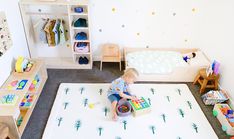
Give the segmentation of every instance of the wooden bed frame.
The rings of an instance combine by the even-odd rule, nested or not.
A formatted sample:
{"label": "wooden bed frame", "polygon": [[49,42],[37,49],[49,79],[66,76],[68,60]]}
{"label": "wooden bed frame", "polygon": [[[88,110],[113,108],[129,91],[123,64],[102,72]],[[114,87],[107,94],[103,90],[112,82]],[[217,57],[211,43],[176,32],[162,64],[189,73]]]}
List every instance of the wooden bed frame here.
{"label": "wooden bed frame", "polygon": [[[201,68],[206,68],[210,65],[206,64],[208,65],[198,66],[191,66],[191,65],[187,67],[178,67],[174,69],[172,73],[166,74],[140,74],[138,78],[138,81],[153,82],[193,82],[194,79],[198,72]],[[132,52],[143,51],[174,51],[179,52],[183,54],[200,51],[202,50],[195,48],[135,48],[125,47],[124,49],[124,53],[125,69],[129,68],[128,65],[126,58],[127,54]],[[211,62],[210,61],[204,53],[202,53],[207,61]]]}

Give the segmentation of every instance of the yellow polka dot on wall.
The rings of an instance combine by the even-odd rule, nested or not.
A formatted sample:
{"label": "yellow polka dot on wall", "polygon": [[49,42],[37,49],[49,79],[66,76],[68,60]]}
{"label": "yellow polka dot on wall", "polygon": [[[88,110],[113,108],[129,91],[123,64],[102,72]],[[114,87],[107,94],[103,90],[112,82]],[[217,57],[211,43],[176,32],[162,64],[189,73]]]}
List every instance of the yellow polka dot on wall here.
{"label": "yellow polka dot on wall", "polygon": [[197,10],[194,8],[193,7],[192,12],[195,12]]}
{"label": "yellow polka dot on wall", "polygon": [[115,12],[117,10],[114,8],[112,8],[112,12]]}

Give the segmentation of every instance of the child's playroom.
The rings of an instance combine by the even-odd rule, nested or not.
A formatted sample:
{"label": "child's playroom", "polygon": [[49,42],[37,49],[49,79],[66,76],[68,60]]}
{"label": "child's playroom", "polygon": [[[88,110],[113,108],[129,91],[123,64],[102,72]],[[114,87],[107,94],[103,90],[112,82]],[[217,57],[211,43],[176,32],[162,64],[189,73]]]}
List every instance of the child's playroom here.
{"label": "child's playroom", "polygon": [[124,0],[10,0],[0,0],[0,139],[149,139],[234,139],[234,89],[232,83],[234,83],[234,67],[232,59],[234,48],[234,21],[233,17],[234,9],[234,1],[205,0]]}

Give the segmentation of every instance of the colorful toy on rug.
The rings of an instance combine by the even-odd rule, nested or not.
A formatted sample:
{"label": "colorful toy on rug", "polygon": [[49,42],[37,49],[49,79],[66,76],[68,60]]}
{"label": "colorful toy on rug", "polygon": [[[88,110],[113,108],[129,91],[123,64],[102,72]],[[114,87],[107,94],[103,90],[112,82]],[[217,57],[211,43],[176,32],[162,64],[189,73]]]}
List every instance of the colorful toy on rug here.
{"label": "colorful toy on rug", "polygon": [[234,135],[234,111],[227,105],[229,104],[216,104],[213,110],[213,114],[220,122],[222,126],[223,131],[224,131],[229,135]]}
{"label": "colorful toy on rug", "polygon": [[17,101],[18,97],[17,95],[13,94],[7,94],[9,95],[5,95],[0,98],[0,105],[15,105]]}
{"label": "colorful toy on rug", "polygon": [[97,103],[91,103],[88,105],[90,109],[92,109],[97,105],[101,103],[99,102],[95,102]]}
{"label": "colorful toy on rug", "polygon": [[125,117],[123,116],[127,116],[131,114],[131,109],[132,109],[131,105],[127,100],[123,99],[122,99],[118,102],[117,107],[117,111],[116,109],[118,116]]}
{"label": "colorful toy on rug", "polygon": [[20,105],[22,107],[31,107],[33,103],[33,101],[35,97],[33,94],[28,94],[26,95],[25,95]]}
{"label": "colorful toy on rug", "polygon": [[38,85],[40,80],[38,75],[36,75],[29,88],[29,91],[34,92],[36,89]]}
{"label": "colorful toy on rug", "polygon": [[221,103],[227,101],[229,98],[227,94],[224,90],[216,91],[212,90],[206,93],[207,94],[202,95],[202,99],[205,104],[208,105],[215,105],[217,103]]}
{"label": "colorful toy on rug", "polygon": [[32,62],[27,59],[23,57],[19,57],[16,62],[15,65],[15,71],[19,73],[28,72],[30,71],[33,65],[33,62]]}
{"label": "colorful toy on rug", "polygon": [[137,116],[145,114],[150,112],[151,111],[150,106],[146,100],[142,97],[140,99],[136,100],[129,100],[130,103],[132,107],[133,111],[133,116]]}

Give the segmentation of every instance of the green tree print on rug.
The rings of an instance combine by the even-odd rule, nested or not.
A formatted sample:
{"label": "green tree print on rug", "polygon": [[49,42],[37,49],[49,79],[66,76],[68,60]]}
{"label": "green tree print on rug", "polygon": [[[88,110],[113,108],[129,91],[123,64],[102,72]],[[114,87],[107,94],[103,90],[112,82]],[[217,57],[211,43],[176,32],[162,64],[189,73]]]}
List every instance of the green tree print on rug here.
{"label": "green tree print on rug", "polygon": [[102,95],[103,91],[103,89],[99,89],[99,94]]}
{"label": "green tree print on rug", "polygon": [[187,101],[187,103],[190,109],[192,109],[192,105],[190,101]]}
{"label": "green tree print on rug", "polygon": [[103,110],[106,117],[107,115],[107,113],[111,111],[110,110],[108,107],[104,107]]}
{"label": "green tree print on rug", "polygon": [[88,99],[86,97],[84,100],[84,106],[85,108],[88,104]]}
{"label": "green tree print on rug", "polygon": [[151,88],[150,90],[154,96],[155,92],[154,88]]}
{"label": "green tree print on rug", "polygon": [[58,128],[60,126],[63,119],[64,118],[60,117],[56,120],[58,120]]}
{"label": "green tree print on rug", "polygon": [[151,105],[151,99],[149,97],[148,100],[149,105]]}
{"label": "green tree print on rug", "polygon": [[69,103],[70,102],[65,102],[63,103],[64,107],[64,111],[66,109]]}
{"label": "green tree print on rug", "polygon": [[179,109],[179,113],[182,117],[183,118],[184,118],[184,114],[185,115],[183,110],[181,109]]}
{"label": "green tree print on rug", "polygon": [[155,130],[156,130],[155,126],[151,125],[153,126],[150,126],[150,128],[153,134],[155,134]]}
{"label": "green tree print on rug", "polygon": [[98,127],[98,132],[100,137],[102,135],[103,129],[102,127]]}
{"label": "green tree print on rug", "polygon": [[162,116],[164,123],[166,123],[166,115],[164,114],[160,115]]}
{"label": "green tree print on rug", "polygon": [[83,92],[85,88],[83,87],[81,87],[80,90],[80,94],[83,94]]}
{"label": "green tree print on rug", "polygon": [[194,122],[192,125],[193,129],[197,132],[195,133],[198,133],[198,127]]}
{"label": "green tree print on rug", "polygon": [[169,103],[170,101],[170,96],[166,96],[166,97],[168,101]]}
{"label": "green tree print on rug", "polygon": [[81,126],[81,121],[79,120],[78,119],[75,123],[75,127],[77,131],[78,131]]}
{"label": "green tree print on rug", "polygon": [[123,123],[124,130],[126,130],[127,125],[127,121],[125,120],[121,123]]}
{"label": "green tree print on rug", "polygon": [[67,95],[70,89],[69,88],[65,88],[65,90],[64,90],[66,95]]}
{"label": "green tree print on rug", "polygon": [[178,87],[176,90],[181,97],[181,91]]}

